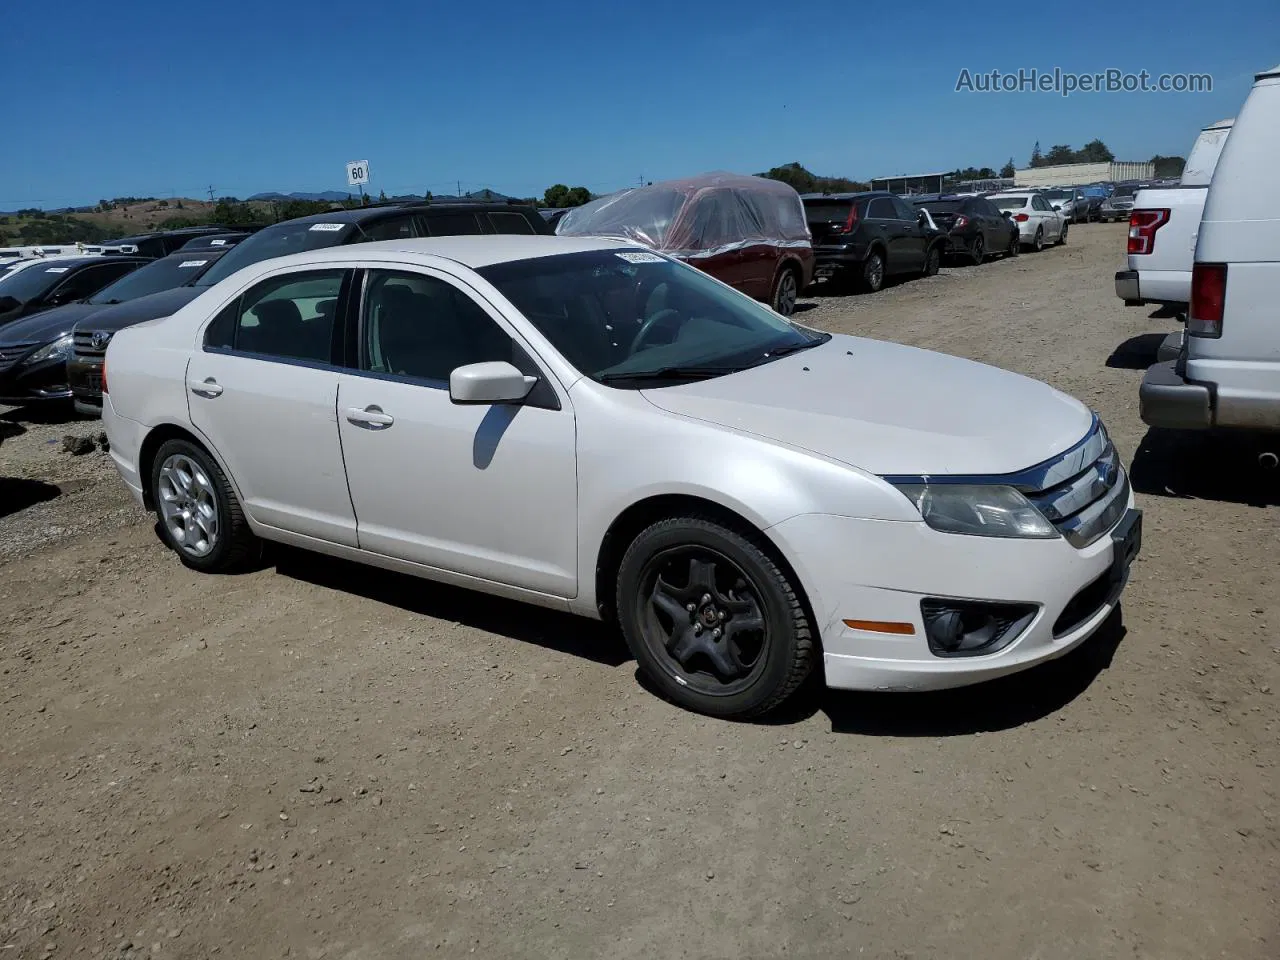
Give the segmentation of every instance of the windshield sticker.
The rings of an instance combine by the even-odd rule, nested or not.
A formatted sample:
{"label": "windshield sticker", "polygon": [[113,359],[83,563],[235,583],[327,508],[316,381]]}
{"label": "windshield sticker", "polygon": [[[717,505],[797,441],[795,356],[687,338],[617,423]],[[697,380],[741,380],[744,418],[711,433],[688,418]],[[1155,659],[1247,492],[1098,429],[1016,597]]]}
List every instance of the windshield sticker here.
{"label": "windshield sticker", "polygon": [[345,224],[339,223],[316,223],[309,228],[312,231],[336,232],[342,230]]}
{"label": "windshield sticker", "polygon": [[620,258],[630,263],[663,263],[665,259],[658,255],[653,253],[634,251],[625,251],[615,254]]}
{"label": "windshield sticker", "polygon": [[221,246],[226,244],[226,240],[222,239],[217,239],[209,241],[211,246]]}
{"label": "windshield sticker", "polygon": [[179,269],[199,267],[209,262],[206,260],[190,260],[188,261],[184,261],[179,264]]}
{"label": "windshield sticker", "polygon": [[46,273],[59,274],[67,272],[69,268],[67,267],[52,267],[50,268],[46,268]]}

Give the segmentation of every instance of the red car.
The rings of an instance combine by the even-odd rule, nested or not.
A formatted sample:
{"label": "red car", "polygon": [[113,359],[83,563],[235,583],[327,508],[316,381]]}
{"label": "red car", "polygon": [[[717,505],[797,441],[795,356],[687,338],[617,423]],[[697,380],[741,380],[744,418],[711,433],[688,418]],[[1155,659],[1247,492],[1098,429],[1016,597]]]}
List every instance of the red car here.
{"label": "red car", "polygon": [[803,205],[796,191],[787,184],[762,178],[723,173],[714,173],[688,179],[667,181],[603,197],[567,212],[556,226],[559,235],[623,237],[685,261],[788,316],[794,311],[796,300],[812,279],[814,255]]}

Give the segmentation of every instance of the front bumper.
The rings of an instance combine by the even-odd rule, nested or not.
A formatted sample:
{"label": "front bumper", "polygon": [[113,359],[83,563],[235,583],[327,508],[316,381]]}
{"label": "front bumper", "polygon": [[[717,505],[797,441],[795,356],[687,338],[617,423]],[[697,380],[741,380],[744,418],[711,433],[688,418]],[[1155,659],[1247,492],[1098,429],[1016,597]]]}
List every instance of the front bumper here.
{"label": "front bumper", "polygon": [[1139,390],[1140,410],[1141,419],[1150,426],[1171,429],[1186,429],[1203,430],[1214,426],[1214,392],[1211,385],[1189,382],[1178,371],[1178,359],[1156,363],[1147,370]]}
{"label": "front bumper", "polygon": [[[973,684],[1021,671],[1066,654],[1098,630],[1117,605],[1128,575],[1127,561],[1118,567],[1114,539],[1108,534],[1079,550],[1064,540],[1007,540],[941,533],[920,522],[891,522],[805,514],[770,528],[770,534],[792,548],[789,553],[821,627],[827,685],[833,688],[870,691],[936,690]],[[933,598],[1035,605],[1034,619],[1006,646],[991,654],[939,657],[930,651],[920,602]],[[915,635],[895,635],[850,628],[845,620],[910,623]]]}
{"label": "front bumper", "polygon": [[102,358],[87,358],[74,355],[67,363],[67,378],[74,398],[75,408],[78,413],[93,416],[101,416],[103,403],[101,390],[103,362]]}
{"label": "front bumper", "polygon": [[60,402],[64,403],[72,397],[66,374],[66,361],[62,359],[53,359],[32,365],[16,363],[0,369],[0,403],[15,406]]}

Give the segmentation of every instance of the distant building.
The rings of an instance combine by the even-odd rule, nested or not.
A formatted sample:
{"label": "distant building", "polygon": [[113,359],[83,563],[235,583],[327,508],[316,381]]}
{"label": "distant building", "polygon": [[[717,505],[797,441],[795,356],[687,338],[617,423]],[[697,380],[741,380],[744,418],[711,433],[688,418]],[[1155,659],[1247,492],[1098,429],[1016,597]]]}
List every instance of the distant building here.
{"label": "distant building", "polygon": [[881,190],[900,195],[913,194],[937,194],[942,192],[942,183],[947,174],[941,173],[933,173],[918,175],[904,175],[880,178],[876,178],[871,181],[871,190]]}
{"label": "distant building", "polygon": [[1112,161],[1104,162],[1053,165],[1015,170],[1015,181],[1017,187],[1036,187],[1069,186],[1105,182],[1116,182],[1128,180],[1147,180],[1155,177],[1154,164],[1150,162],[1130,162]]}

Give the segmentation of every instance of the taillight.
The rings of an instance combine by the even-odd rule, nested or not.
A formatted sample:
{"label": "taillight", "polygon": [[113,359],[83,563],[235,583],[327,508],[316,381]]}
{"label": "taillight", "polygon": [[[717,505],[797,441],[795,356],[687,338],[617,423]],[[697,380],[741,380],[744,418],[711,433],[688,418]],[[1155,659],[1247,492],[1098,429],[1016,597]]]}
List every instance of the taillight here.
{"label": "taillight", "polygon": [[1193,267],[1187,330],[1190,335],[1209,338],[1218,338],[1222,335],[1227,277],[1227,265],[1223,263],[1195,263]]}
{"label": "taillight", "polygon": [[856,203],[852,203],[850,208],[850,212],[844,227],[844,233],[852,233],[858,222],[858,209]]}
{"label": "taillight", "polygon": [[1013,215],[1012,219],[1016,222],[1023,223],[1021,222],[1026,222],[1030,219],[1028,214],[1022,213],[1018,213]]}
{"label": "taillight", "polygon": [[1159,228],[1169,221],[1171,211],[1167,209],[1134,209],[1130,214],[1127,252],[1130,254],[1145,255],[1153,252],[1156,232]]}
{"label": "taillight", "polygon": [[968,217],[964,215],[958,215],[953,224],[953,228],[962,228],[968,225],[969,221]]}

